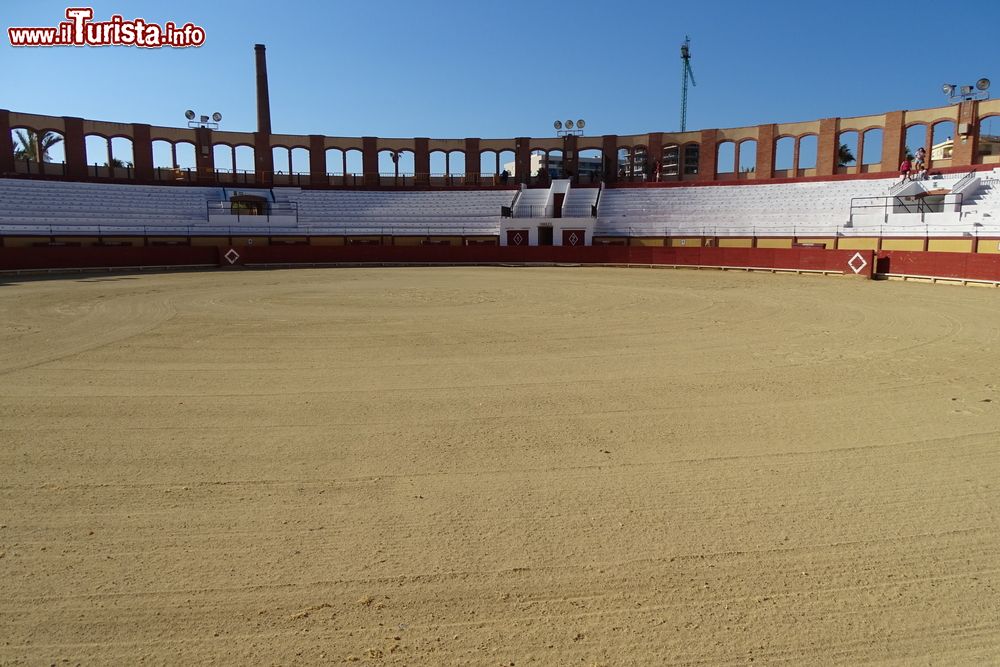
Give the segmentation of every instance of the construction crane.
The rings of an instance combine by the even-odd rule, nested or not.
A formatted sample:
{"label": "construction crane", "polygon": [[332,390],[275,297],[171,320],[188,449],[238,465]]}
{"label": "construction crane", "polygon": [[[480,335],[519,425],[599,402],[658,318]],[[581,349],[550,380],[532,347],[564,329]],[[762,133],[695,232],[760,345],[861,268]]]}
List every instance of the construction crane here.
{"label": "construction crane", "polygon": [[684,43],[681,45],[682,75],[681,111],[680,126],[680,132],[686,131],[687,104],[688,90],[688,82],[689,78],[692,86],[697,86],[690,63],[690,52],[689,48],[690,40],[686,34]]}

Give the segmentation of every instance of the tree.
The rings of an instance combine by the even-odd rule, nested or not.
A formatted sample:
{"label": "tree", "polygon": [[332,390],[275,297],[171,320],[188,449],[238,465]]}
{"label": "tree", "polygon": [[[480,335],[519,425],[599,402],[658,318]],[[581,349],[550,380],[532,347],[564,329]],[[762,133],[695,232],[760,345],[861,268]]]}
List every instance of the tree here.
{"label": "tree", "polygon": [[45,162],[51,162],[49,150],[63,140],[62,136],[52,132],[39,133],[30,129],[16,130],[15,134],[19,145],[14,152],[15,158]]}
{"label": "tree", "polygon": [[125,168],[129,168],[133,167],[133,163],[129,162],[123,161],[117,158],[112,158],[110,165],[107,161],[104,165],[106,167]]}
{"label": "tree", "polygon": [[840,144],[838,151],[838,166],[846,166],[854,162],[855,162],[855,157],[849,147],[845,144]]}

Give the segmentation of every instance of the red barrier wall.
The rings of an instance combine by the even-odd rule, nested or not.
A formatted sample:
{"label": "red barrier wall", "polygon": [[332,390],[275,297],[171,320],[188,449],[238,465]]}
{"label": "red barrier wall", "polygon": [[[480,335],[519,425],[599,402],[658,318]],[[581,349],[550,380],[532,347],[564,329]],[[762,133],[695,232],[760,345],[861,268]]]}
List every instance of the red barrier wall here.
{"label": "red barrier wall", "polygon": [[1000,281],[1000,254],[953,253],[947,252],[883,251],[879,251],[877,262],[877,273],[884,274],[962,279],[967,280]]}
{"label": "red barrier wall", "polygon": [[0,248],[0,270],[52,269],[157,266],[209,265],[217,265],[221,262],[217,247],[204,246],[43,246],[42,247]]}
{"label": "red barrier wall", "polygon": [[828,250],[812,248],[774,249],[752,248],[686,247],[682,248],[610,246],[567,247],[437,246],[390,246],[368,245],[343,246],[281,245],[233,246],[233,261],[229,262],[224,256],[230,249],[190,246],[108,246],[0,248],[0,270],[55,269],[211,264],[218,265],[325,263],[573,263],[702,266],[821,271],[872,276],[873,251]]}

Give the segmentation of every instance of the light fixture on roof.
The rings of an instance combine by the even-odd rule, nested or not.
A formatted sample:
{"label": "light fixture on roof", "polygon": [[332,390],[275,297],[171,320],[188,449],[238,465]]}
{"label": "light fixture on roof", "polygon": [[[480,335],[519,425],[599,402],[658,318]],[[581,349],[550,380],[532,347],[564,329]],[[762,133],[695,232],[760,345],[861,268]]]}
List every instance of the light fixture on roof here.
{"label": "light fixture on roof", "polygon": [[986,77],[978,79],[974,85],[960,85],[947,83],[942,85],[942,92],[948,97],[950,102],[954,103],[972,101],[981,101],[989,98],[988,90],[990,86],[990,80]]}
{"label": "light fixture on roof", "polygon": [[219,112],[214,112],[211,116],[205,115],[198,116],[194,111],[189,109],[185,113],[185,117],[188,121],[188,127],[194,129],[204,128],[209,129],[218,129],[219,123],[222,119],[222,114]]}
{"label": "light fixture on roof", "polygon": [[557,132],[557,136],[563,137],[572,136],[580,136],[584,133],[582,131],[585,125],[585,121],[581,119],[575,121],[571,119],[563,121],[558,120],[554,121],[553,126]]}

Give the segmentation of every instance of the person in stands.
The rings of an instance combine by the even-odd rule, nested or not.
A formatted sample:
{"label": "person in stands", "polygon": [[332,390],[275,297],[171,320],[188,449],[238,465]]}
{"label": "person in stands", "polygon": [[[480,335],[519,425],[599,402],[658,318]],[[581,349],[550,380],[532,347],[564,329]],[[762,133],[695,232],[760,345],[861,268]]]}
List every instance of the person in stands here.
{"label": "person in stands", "polygon": [[911,171],[911,163],[909,157],[905,157],[900,166],[901,182],[909,180]]}

